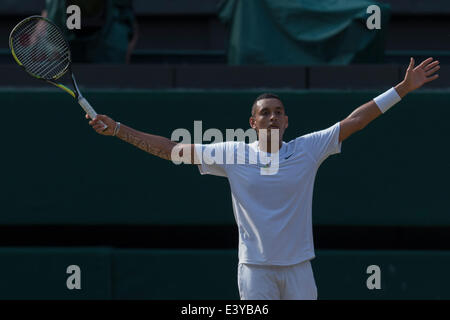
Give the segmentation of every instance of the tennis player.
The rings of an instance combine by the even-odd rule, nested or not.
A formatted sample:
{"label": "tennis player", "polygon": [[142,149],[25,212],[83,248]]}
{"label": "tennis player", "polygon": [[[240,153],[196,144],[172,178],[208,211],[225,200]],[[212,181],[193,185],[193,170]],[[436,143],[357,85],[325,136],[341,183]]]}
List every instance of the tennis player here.
{"label": "tennis player", "polygon": [[[313,300],[317,299],[317,290],[310,262],[315,256],[313,242],[311,215],[314,179],[321,163],[329,156],[340,152],[342,142],[354,133],[364,128],[371,122],[397,103],[407,94],[427,83],[438,78],[439,62],[429,58],[415,67],[413,58],[411,58],[404,80],[394,87],[354,110],[348,117],[326,129],[305,135],[286,143],[282,141],[283,134],[288,126],[288,119],[282,101],[276,95],[266,94],[259,96],[253,104],[250,125],[258,134],[258,140],[248,144],[233,141],[204,145],[182,145],[163,137],[140,132],[113,120],[105,115],[99,115],[89,123],[99,134],[117,137],[145,151],[162,158],[170,160],[174,158],[174,154],[184,156],[189,153],[191,163],[199,163],[200,173],[228,177],[231,189],[233,209],[239,232],[239,249],[238,282],[240,298],[244,300],[279,299],[298,299]],[[267,168],[267,163],[249,163],[248,159],[252,153],[278,157],[277,169],[271,174],[261,174],[261,168]],[[219,161],[225,159],[228,154],[244,157],[245,163]],[[272,136],[277,133],[279,137],[278,143],[273,143]],[[99,120],[107,124],[108,128],[104,132]],[[261,132],[266,132],[266,139],[262,139]]]}

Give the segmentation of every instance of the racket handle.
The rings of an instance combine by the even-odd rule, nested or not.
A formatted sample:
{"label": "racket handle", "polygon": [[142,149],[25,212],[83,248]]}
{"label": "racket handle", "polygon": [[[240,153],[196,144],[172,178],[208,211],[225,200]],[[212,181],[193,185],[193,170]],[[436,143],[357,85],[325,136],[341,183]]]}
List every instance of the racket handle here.
{"label": "racket handle", "polygon": [[[84,97],[82,97],[78,99],[78,102],[91,119],[93,119],[98,115],[89,103]],[[108,126],[101,121],[99,122],[102,123],[105,129],[108,128],[106,127]]]}

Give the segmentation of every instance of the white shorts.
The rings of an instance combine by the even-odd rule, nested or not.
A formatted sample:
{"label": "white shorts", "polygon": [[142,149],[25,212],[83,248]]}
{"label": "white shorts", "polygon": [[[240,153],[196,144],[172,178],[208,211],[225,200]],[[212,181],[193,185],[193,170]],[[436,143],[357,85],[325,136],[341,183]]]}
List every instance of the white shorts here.
{"label": "white shorts", "polygon": [[310,261],[306,261],[295,265],[287,266],[272,266],[248,264],[239,263],[238,268],[238,285],[241,300],[317,300],[317,290],[311,266]]}

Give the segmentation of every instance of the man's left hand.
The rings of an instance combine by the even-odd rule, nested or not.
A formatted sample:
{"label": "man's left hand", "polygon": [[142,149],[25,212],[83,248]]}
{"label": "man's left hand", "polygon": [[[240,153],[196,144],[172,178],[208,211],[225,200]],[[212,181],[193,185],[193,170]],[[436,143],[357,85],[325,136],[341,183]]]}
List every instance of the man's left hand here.
{"label": "man's left hand", "polygon": [[411,58],[405,77],[401,84],[401,90],[406,92],[399,93],[400,96],[403,96],[410,92],[415,90],[419,88],[426,83],[430,82],[438,78],[440,76],[434,73],[440,70],[439,61],[433,61],[433,58],[430,57],[422,62],[418,66],[414,67],[415,60]]}

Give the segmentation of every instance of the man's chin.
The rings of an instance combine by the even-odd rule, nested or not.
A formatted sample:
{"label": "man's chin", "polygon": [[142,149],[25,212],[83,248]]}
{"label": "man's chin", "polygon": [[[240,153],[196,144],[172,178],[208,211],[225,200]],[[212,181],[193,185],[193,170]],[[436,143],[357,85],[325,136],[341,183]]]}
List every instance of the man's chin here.
{"label": "man's chin", "polygon": [[268,135],[271,134],[276,134],[280,135],[281,133],[280,129],[278,128],[268,128],[267,131]]}
{"label": "man's chin", "polygon": [[276,137],[281,137],[283,133],[279,129],[271,128],[267,128],[265,133],[261,132],[259,133],[260,137],[264,137],[265,135],[267,138]]}

